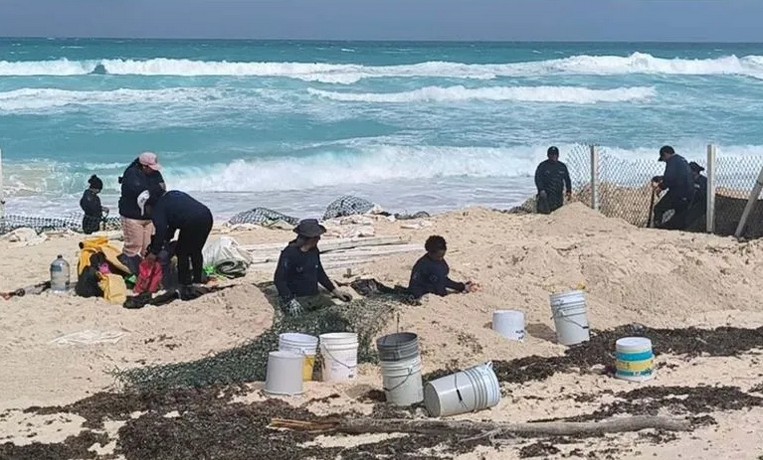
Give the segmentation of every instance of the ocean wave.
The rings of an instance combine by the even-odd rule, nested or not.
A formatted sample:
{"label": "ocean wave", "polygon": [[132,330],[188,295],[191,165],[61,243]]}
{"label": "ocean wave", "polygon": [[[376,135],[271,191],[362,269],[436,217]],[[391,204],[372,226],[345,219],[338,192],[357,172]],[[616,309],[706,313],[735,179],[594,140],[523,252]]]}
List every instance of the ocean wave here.
{"label": "ocean wave", "polygon": [[590,104],[600,102],[625,102],[643,100],[656,96],[656,90],[652,87],[629,87],[601,90],[579,87],[566,86],[498,87],[468,88],[461,86],[442,87],[430,86],[410,91],[391,93],[356,93],[327,91],[309,88],[308,92],[313,95],[337,101],[347,102],[394,103],[425,102],[459,102],[477,100],[492,101],[552,102],[559,103],[582,104]]}
{"label": "ocean wave", "polygon": [[[498,148],[480,147],[373,145],[365,141],[347,144],[345,150],[302,157],[292,156],[241,159],[226,163],[202,163],[192,164],[164,161],[164,175],[170,188],[193,192],[269,192],[303,190],[330,187],[404,182],[416,184],[423,190],[436,183],[441,189],[451,182],[498,178],[531,178],[539,162],[546,158],[547,144],[526,145]],[[87,178],[94,173],[104,180],[104,193],[118,193],[117,179],[130,158],[123,163],[94,162],[89,164],[48,161],[15,162],[6,177],[6,191],[10,197],[44,195],[77,195],[86,187]],[[658,175],[664,166],[655,161],[658,145],[638,148],[600,147],[608,156],[622,160],[625,171],[634,160],[642,163],[637,172],[623,174],[622,178]],[[586,179],[588,172],[588,147],[584,145],[559,143],[562,159],[567,163],[576,181]],[[728,162],[741,158],[752,159],[763,158],[763,145],[725,145],[718,147],[719,161]],[[677,151],[689,160],[705,164],[705,145],[697,142],[673,145]],[[731,178],[725,176],[720,186],[729,186]],[[749,180],[754,180],[755,170],[751,168]]]}
{"label": "ocean wave", "polygon": [[0,111],[16,112],[31,111],[69,106],[120,105],[141,103],[162,104],[207,102],[221,99],[223,95],[221,90],[205,88],[171,88],[155,90],[120,89],[109,91],[76,91],[51,88],[24,88],[0,93]]}
{"label": "ocean wave", "polygon": [[357,64],[304,63],[294,62],[237,62],[158,58],[143,60],[120,60],[114,59],[83,61],[70,61],[66,59],[43,61],[0,61],[0,76],[66,76],[92,74],[100,64],[107,74],[120,75],[172,76],[235,76],[280,77],[327,83],[351,84],[366,78],[405,77],[484,79],[562,74],[591,75],[654,74],[679,75],[740,75],[763,80],[763,56],[754,55],[739,57],[733,55],[709,59],[658,58],[646,53],[637,52],[627,56],[603,56],[581,55],[558,59],[498,64],[470,64],[454,62],[431,61],[414,64],[383,66],[368,66]]}
{"label": "ocean wave", "polygon": [[517,177],[531,174],[539,160],[545,156],[545,147],[494,148],[476,147],[415,147],[387,145],[376,147],[366,147],[360,154],[326,153],[303,158],[281,158],[262,160],[238,160],[229,164],[200,168],[187,168],[177,171],[167,170],[167,179],[180,189],[208,192],[213,191],[242,192],[304,189],[338,185],[376,183],[393,180],[415,180],[461,176],[470,177]]}

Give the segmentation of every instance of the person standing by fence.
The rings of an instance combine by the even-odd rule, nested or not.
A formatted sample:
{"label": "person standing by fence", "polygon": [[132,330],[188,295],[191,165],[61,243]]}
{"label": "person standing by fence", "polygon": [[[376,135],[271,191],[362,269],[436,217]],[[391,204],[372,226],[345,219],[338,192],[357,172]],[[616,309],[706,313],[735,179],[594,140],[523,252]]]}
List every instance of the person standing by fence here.
{"label": "person standing by fence", "polygon": [[108,212],[108,208],[103,207],[100,200],[99,195],[103,188],[103,181],[96,175],[92,175],[88,181],[89,187],[84,193],[80,201],[80,206],[84,213],[82,225],[84,234],[91,234],[100,230],[103,218],[103,214]]}
{"label": "person standing by fence", "polygon": [[687,229],[691,230],[698,227],[704,228],[705,226],[699,220],[705,217],[706,213],[707,199],[707,178],[701,174],[706,169],[693,161],[688,164],[691,171],[694,188],[693,198],[687,214]]}
{"label": "person standing by fence", "polygon": [[539,164],[535,173],[535,183],[538,191],[537,200],[537,212],[543,214],[548,214],[563,206],[565,188],[567,198],[571,198],[571,180],[567,166],[559,160],[559,151],[557,147],[553,146],[548,148],[547,153],[547,159]]}
{"label": "person standing by fence", "polygon": [[[652,183],[655,190],[668,190],[654,208],[654,227],[664,229],[685,229],[687,222],[687,213],[694,194],[694,183],[689,165],[685,158],[677,154],[671,146],[665,145],[659,151],[659,161],[666,163],[664,175],[653,177]],[[673,210],[674,214],[663,223],[663,218],[668,210]]]}

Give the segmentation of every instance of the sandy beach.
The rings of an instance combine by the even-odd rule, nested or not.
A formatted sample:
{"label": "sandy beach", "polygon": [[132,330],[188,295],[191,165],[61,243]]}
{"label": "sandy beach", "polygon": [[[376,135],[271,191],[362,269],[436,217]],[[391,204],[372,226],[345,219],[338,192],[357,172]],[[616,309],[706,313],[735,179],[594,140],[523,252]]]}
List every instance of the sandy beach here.
{"label": "sandy beach", "polygon": [[[249,342],[272,326],[274,310],[256,284],[273,279],[270,272],[250,270],[246,277],[227,282],[233,287],[189,301],[131,311],[99,300],[43,293],[0,302],[0,458],[193,458],[259,458],[447,458],[470,459],[557,458],[675,459],[757,459],[763,455],[763,379],[758,348],[763,347],[763,331],[745,331],[763,326],[762,295],[763,245],[758,241],[740,243],[728,237],[637,228],[619,219],[609,219],[576,202],[548,216],[506,214],[476,207],[417,221],[372,220],[375,236],[401,236],[420,246],[430,234],[442,234],[448,241],[452,279],[473,280],[481,285],[480,292],[425,298],[421,306],[401,306],[398,317],[382,332],[410,331],[420,335],[425,374],[495,361],[504,396],[496,407],[450,419],[519,422],[555,419],[599,420],[607,416],[664,415],[693,421],[691,431],[673,433],[646,431],[589,437],[483,439],[461,441],[396,434],[332,435],[275,432],[271,437],[265,427],[269,413],[306,419],[306,410],[315,415],[345,414],[426,418],[422,409],[398,412],[371,397],[382,390],[380,368],[364,363],[355,382],[338,385],[309,381],[304,395],[291,398],[266,398],[259,383],[251,381],[228,397],[213,397],[199,389],[192,397],[125,399],[122,406],[102,394],[122,391],[113,371],[201,359]],[[656,379],[638,385],[607,376],[603,366],[560,366],[544,377],[518,359],[529,357],[542,364],[544,359],[565,356],[566,348],[556,343],[548,295],[584,286],[591,327],[599,332],[634,323],[652,328],[678,330],[669,339],[693,349],[693,353],[666,352],[666,343],[654,340],[658,369]],[[60,253],[71,262],[74,277],[80,235],[64,234],[34,244],[0,241],[0,291],[9,291],[48,279],[49,263]],[[411,267],[420,253],[392,255],[354,268],[352,273],[390,285],[407,283]],[[507,341],[489,328],[493,310],[518,309],[526,313],[528,335],[523,343]],[[260,228],[230,231],[216,229],[211,237],[232,236],[242,245],[288,242],[291,231]],[[55,339],[87,330],[112,340],[94,344],[65,344]],[[154,427],[157,436],[137,441],[141,428]],[[713,334],[686,328],[728,328]],[[328,271],[332,278],[342,281],[344,269]],[[106,416],[93,416],[93,406]],[[210,433],[224,433],[224,440]]]}

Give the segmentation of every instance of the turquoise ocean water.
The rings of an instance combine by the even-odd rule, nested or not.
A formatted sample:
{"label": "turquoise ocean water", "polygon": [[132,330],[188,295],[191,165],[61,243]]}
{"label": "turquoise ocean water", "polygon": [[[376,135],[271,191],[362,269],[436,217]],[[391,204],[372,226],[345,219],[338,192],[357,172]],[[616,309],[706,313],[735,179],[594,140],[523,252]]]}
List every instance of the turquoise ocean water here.
{"label": "turquoise ocean water", "polygon": [[142,150],[158,152],[170,188],[188,191],[207,202],[221,218],[259,205],[303,216],[319,213],[331,199],[345,192],[367,197],[394,211],[441,210],[479,203],[504,208],[522,201],[532,190],[531,174],[550,144],[560,145],[563,155],[576,143],[595,142],[614,154],[632,158],[655,158],[660,144],[669,143],[688,156],[702,158],[705,143],[715,142],[725,154],[763,155],[763,44],[523,43],[397,43],[245,41],[55,40],[0,39],[0,138],[9,213],[64,215],[76,211],[89,174],[97,173],[105,180],[104,203],[115,205],[120,171]]}

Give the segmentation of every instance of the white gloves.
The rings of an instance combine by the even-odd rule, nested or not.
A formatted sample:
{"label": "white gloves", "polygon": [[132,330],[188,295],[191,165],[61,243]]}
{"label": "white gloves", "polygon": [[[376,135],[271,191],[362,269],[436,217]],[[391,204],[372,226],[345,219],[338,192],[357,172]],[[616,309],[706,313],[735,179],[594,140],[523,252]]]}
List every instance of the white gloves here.
{"label": "white gloves", "polygon": [[292,299],[287,305],[286,307],[287,313],[289,316],[298,316],[302,314],[303,312],[303,308],[301,304],[296,299]]}
{"label": "white gloves", "polygon": [[345,302],[348,302],[352,300],[352,296],[348,293],[337,288],[332,291],[332,295],[333,295],[337,298]]}

